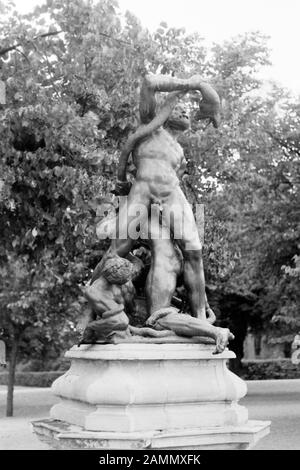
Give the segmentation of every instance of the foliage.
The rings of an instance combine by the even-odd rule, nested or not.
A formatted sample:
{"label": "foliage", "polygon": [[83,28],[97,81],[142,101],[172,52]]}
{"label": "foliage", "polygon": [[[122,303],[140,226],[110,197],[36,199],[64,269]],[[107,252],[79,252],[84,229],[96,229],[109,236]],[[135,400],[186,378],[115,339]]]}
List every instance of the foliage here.
{"label": "foliage", "polygon": [[[192,158],[190,183],[195,189],[197,202],[204,202],[206,210],[206,263],[208,279],[223,291],[224,313],[229,325],[234,316],[247,311],[245,326],[250,325],[254,329],[265,329],[273,341],[290,341],[299,328],[299,270],[293,265],[298,259],[300,243],[299,192],[299,102],[286,91],[273,84],[262,84],[255,74],[258,66],[268,65],[269,56],[265,38],[258,34],[249,34],[215,46],[211,57],[211,71],[217,78],[213,79],[222,99],[223,107],[223,120],[216,136],[214,131],[206,129],[201,140],[197,132],[187,141],[186,150]],[[234,306],[230,299],[232,294],[241,298]],[[244,309],[250,298],[253,307]],[[231,314],[227,308],[228,300],[233,309]]]}
{"label": "foliage", "polygon": [[[274,84],[263,84],[256,73],[269,63],[267,39],[258,33],[250,33],[214,46],[208,51],[199,35],[186,33],[183,29],[170,28],[164,23],[151,35],[131,13],[121,14],[116,1],[50,0],[27,15],[18,15],[12,2],[0,3],[2,14],[0,21],[0,79],[6,83],[7,104],[0,108],[0,214],[1,218],[0,249],[0,320],[3,334],[10,348],[17,336],[24,351],[28,350],[28,340],[38,356],[44,354],[52,344],[59,350],[75,339],[74,326],[84,307],[80,285],[86,281],[106,246],[95,237],[99,203],[115,198],[110,193],[114,180],[119,151],[128,135],[136,127],[139,86],[144,72],[175,74],[184,77],[198,72],[215,85],[222,99],[223,119],[218,131],[194,120],[192,131],[181,139],[188,159],[188,173],[183,182],[183,187],[192,203],[204,203],[206,216],[205,255],[206,276],[210,290],[219,293],[221,317],[230,323],[240,310],[244,316],[244,325],[267,330],[273,335],[292,335],[299,327],[299,141],[299,102]],[[196,106],[191,112],[197,116]]]}
{"label": "foliage", "polygon": [[272,360],[242,361],[243,367],[241,373],[241,377],[245,380],[252,380],[291,379],[300,379],[300,373],[299,366],[291,363],[290,359],[276,359]]}

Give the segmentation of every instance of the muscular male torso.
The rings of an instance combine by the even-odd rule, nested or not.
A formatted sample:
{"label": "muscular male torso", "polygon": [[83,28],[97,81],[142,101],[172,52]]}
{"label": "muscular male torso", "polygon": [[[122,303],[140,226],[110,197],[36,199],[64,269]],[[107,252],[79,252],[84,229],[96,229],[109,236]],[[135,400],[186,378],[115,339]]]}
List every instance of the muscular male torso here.
{"label": "muscular male torso", "polygon": [[182,148],[176,140],[168,131],[163,128],[159,128],[144,140],[138,144],[133,153],[133,160],[137,170],[136,179],[136,183],[140,182],[146,184],[150,191],[151,196],[159,198],[167,197],[178,186],[179,182],[178,177],[182,176],[186,166],[186,162]]}

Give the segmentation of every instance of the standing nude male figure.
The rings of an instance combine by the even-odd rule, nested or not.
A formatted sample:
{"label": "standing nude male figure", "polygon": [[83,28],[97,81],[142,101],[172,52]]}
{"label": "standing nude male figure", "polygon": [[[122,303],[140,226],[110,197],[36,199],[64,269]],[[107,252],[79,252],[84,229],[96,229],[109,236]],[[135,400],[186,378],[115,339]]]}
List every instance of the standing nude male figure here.
{"label": "standing nude male figure", "polygon": [[[220,102],[217,94],[210,85],[205,82],[198,76],[194,76],[189,79],[180,79],[165,76],[147,75],[144,80],[141,91],[140,102],[140,117],[142,125],[138,129],[128,140],[121,154],[118,173],[118,186],[119,190],[126,186],[126,163],[131,152],[137,169],[136,176],[128,196],[127,206],[120,209],[118,222],[119,234],[127,234],[126,238],[117,238],[113,240],[110,250],[120,256],[126,256],[130,251],[134,242],[130,236],[129,228],[136,215],[137,206],[146,207],[150,213],[150,205],[157,204],[161,210],[162,218],[162,225],[169,228],[173,235],[179,227],[180,234],[176,241],[183,255],[184,263],[184,281],[187,291],[192,316],[206,320],[206,306],[205,285],[202,255],[202,248],[192,210],[186,198],[179,185],[179,179],[185,170],[186,162],[181,146],[177,142],[178,133],[188,129],[190,124],[189,118],[183,106],[178,104],[181,97],[188,91],[197,90],[202,93],[202,101],[200,105],[200,119],[209,119],[216,128],[218,126]],[[170,92],[167,97],[163,106],[157,111],[155,92]]]}

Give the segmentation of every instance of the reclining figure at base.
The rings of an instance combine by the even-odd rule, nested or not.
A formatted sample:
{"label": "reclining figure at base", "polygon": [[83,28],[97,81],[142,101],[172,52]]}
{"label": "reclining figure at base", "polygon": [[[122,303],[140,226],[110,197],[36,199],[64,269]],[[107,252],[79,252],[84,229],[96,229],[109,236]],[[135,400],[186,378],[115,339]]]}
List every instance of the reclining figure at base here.
{"label": "reclining figure at base", "polygon": [[87,324],[80,344],[85,343],[89,344],[98,342],[108,343],[136,342],[157,340],[167,338],[171,340],[190,338],[199,336],[212,339],[216,344],[215,353],[221,353],[225,348],[230,340],[234,337],[227,328],[215,327],[208,322],[180,312],[173,306],[159,309],[151,315],[146,322],[148,326],[139,328],[130,325],[126,312],[129,308],[131,314],[135,308],[135,290],[132,281],[141,272],[142,264],[138,258],[132,257],[133,262],[125,258],[108,256],[104,262],[98,276],[86,289],[85,294],[91,305],[94,319]]}

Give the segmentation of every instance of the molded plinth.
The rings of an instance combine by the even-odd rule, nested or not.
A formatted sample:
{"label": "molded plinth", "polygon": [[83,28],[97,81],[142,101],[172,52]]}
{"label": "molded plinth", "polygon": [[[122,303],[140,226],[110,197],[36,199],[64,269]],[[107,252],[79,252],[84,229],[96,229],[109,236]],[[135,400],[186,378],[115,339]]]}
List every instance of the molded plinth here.
{"label": "molded plinth", "polygon": [[[268,433],[269,423],[249,422],[247,409],[237,403],[247,393],[246,384],[238,377],[227,369],[226,363],[228,359],[235,357],[233,352],[226,350],[221,354],[213,355],[214,345],[188,343],[164,344],[127,343],[123,344],[90,345],[74,346],[65,356],[71,359],[71,369],[54,382],[52,388],[53,392],[61,398],[61,402],[53,406],[50,412],[51,420],[33,424],[38,436],[51,434],[56,444],[60,441],[62,448],[103,448],[103,441],[107,442],[107,448],[143,448],[148,438],[152,448],[234,448],[246,448],[254,444],[261,435]],[[62,425],[64,432],[59,432]]]}
{"label": "molded plinth", "polygon": [[246,384],[226,368],[226,360],[235,356],[229,351],[213,356],[214,346],[197,344],[120,344],[118,345],[99,345],[74,347],[67,353],[67,357],[72,359],[71,369],[65,374],[54,382],[52,387],[54,394],[61,397],[61,402],[53,407],[50,414],[52,418],[65,421],[91,431],[128,432],[162,430],[244,424],[248,418],[247,410],[237,404],[238,400],[246,394]]}
{"label": "molded plinth", "polygon": [[112,449],[143,450],[219,450],[244,450],[253,448],[258,441],[269,433],[269,429],[270,423],[263,421],[248,421],[246,425],[216,427],[208,428],[180,429],[172,431],[161,431],[126,433],[84,431],[81,427],[68,424],[68,423],[51,419],[46,419],[33,422],[34,430],[39,439],[53,448],[65,450],[72,449],[99,449],[103,450]]}

